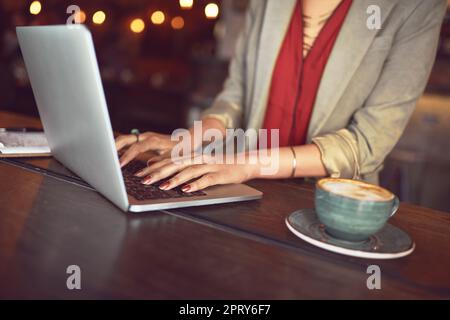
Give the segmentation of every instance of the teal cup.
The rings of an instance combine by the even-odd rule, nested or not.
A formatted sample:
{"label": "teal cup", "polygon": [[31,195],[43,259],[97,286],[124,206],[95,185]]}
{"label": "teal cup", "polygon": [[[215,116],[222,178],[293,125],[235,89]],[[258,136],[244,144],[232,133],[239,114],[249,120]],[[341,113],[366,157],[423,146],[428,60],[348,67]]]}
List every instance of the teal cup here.
{"label": "teal cup", "polygon": [[364,241],[381,230],[387,222],[397,211],[399,207],[399,199],[389,191],[378,186],[372,185],[359,181],[344,179],[323,179],[317,182],[315,196],[315,209],[319,220],[325,227],[326,232],[335,238],[347,241],[356,242],[360,242]]}

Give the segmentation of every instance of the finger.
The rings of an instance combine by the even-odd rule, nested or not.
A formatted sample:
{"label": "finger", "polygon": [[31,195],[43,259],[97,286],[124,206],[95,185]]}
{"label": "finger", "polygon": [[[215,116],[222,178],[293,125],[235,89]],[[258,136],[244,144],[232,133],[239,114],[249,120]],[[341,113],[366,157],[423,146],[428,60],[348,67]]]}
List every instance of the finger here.
{"label": "finger", "polygon": [[[146,185],[149,185],[154,184],[160,181],[168,178],[179,172],[185,168],[185,165],[179,165],[172,163],[170,163],[150,173],[150,175],[144,179],[143,179],[142,183]],[[171,183],[165,182],[159,187],[163,190],[167,190],[171,189],[170,184]]]}
{"label": "finger", "polygon": [[126,147],[135,143],[136,141],[137,143],[137,139],[135,135],[121,135],[123,136],[119,136],[115,141],[116,150],[119,151]]}
{"label": "finger", "polygon": [[140,153],[145,152],[145,148],[142,142],[133,144],[121,157],[120,160],[120,166],[123,167],[125,166],[137,157]]}
{"label": "finger", "polygon": [[[141,178],[148,176],[144,180],[144,184],[152,184],[164,178],[164,177],[155,176],[153,173],[168,165],[173,165],[177,167],[178,171],[172,173],[172,175],[179,171],[192,166],[197,166],[201,164],[201,162],[194,162],[191,156],[174,160],[166,157],[154,157],[150,159],[147,163],[148,167],[143,169],[134,175]],[[159,159],[163,159],[159,161]]]}
{"label": "finger", "polygon": [[166,190],[169,190],[177,187],[195,179],[203,176],[204,175],[215,171],[215,168],[211,166],[207,165],[195,165],[193,166],[189,166],[185,168],[171,179],[167,182],[169,182],[169,188]]}
{"label": "finger", "polygon": [[180,163],[180,164],[184,163],[193,165],[202,164],[203,162],[202,155],[192,154],[191,154],[184,156],[172,156],[172,154],[171,150],[168,150],[162,155],[149,158],[147,162],[147,166],[152,166],[152,165],[161,161],[164,161],[170,158],[174,163]]}
{"label": "finger", "polygon": [[170,159],[165,159],[160,161],[152,163],[145,168],[135,174],[136,177],[141,177],[141,178],[151,174],[151,173],[156,171],[163,167],[172,163]]}
{"label": "finger", "polygon": [[150,157],[147,161],[147,166],[149,167],[154,164],[157,163],[158,163],[167,159],[167,157],[159,156],[152,156],[154,157]]}
{"label": "finger", "polygon": [[149,175],[153,172],[164,166],[172,163],[180,166],[180,168],[185,168],[191,166],[198,165],[202,164],[203,159],[203,155],[189,155],[185,157],[181,157],[174,160],[171,157],[171,151],[166,152],[164,156],[158,156],[150,158],[147,162],[147,167],[140,171],[134,175],[138,177],[143,177]]}
{"label": "finger", "polygon": [[168,159],[171,158],[171,152],[169,151],[162,155],[154,156],[149,158],[147,162],[147,166],[150,166],[154,164]]}
{"label": "finger", "polygon": [[145,139],[149,145],[149,150],[156,151],[154,152],[161,156],[165,154],[168,150],[175,146],[175,143],[171,140],[170,136],[163,135],[154,133],[147,133],[143,135],[143,139]]}
{"label": "finger", "polygon": [[182,190],[187,193],[190,193],[205,189],[211,186],[224,184],[223,183],[222,175],[219,173],[208,173],[199,179],[183,187]]}

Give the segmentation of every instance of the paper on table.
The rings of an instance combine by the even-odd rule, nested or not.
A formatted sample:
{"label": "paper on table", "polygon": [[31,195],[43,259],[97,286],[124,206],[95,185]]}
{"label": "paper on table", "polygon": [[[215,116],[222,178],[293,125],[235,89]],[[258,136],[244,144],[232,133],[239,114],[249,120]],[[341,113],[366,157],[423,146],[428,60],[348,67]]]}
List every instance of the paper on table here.
{"label": "paper on table", "polygon": [[0,154],[11,155],[18,154],[16,155],[27,154],[50,154],[50,148],[43,132],[0,132]]}
{"label": "paper on table", "polygon": [[4,148],[0,147],[0,153],[3,154],[7,155],[18,154],[18,155],[23,154],[48,154],[51,152],[49,147],[20,147]]}

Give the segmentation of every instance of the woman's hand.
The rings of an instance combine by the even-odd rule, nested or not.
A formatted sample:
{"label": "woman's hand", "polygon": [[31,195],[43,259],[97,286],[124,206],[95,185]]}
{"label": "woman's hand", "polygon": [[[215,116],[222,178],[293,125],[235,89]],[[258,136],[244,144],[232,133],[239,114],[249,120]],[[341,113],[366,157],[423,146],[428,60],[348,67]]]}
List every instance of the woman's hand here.
{"label": "woman's hand", "polygon": [[188,193],[202,190],[208,187],[216,185],[235,184],[242,183],[257,177],[259,172],[259,165],[246,162],[248,164],[216,164],[212,158],[201,155],[192,158],[176,161],[168,159],[155,163],[137,173],[136,176],[143,178],[142,183],[148,185],[154,184],[162,180],[172,177],[159,187],[163,190],[170,190],[182,185],[182,191]]}
{"label": "woman's hand", "polygon": [[[118,152],[129,146],[129,149],[121,156],[120,161],[121,167],[123,167],[136,158],[139,154],[150,151],[158,152],[159,156],[153,159],[156,161],[165,159],[171,156],[171,150],[181,141],[172,141],[170,135],[165,135],[152,132],[148,132],[139,135],[139,143],[136,135],[127,135],[119,136],[116,140],[116,148]],[[220,131],[225,136],[225,127],[222,122],[214,118],[207,118],[202,119],[202,133],[201,139],[203,136],[203,132],[209,129],[215,129]],[[195,129],[191,128],[189,131],[191,135],[191,141],[187,141],[192,150],[199,146],[195,144],[198,138],[195,140],[194,133]]]}
{"label": "woman's hand", "polygon": [[150,151],[154,151],[160,154],[170,153],[171,149],[178,143],[171,140],[171,136],[151,132],[147,132],[139,135],[139,143],[136,135],[123,135],[118,137],[115,142],[117,151],[120,151],[127,147],[129,147],[127,151],[123,153],[120,159],[120,163],[121,167],[123,167],[136,158],[139,154]]}

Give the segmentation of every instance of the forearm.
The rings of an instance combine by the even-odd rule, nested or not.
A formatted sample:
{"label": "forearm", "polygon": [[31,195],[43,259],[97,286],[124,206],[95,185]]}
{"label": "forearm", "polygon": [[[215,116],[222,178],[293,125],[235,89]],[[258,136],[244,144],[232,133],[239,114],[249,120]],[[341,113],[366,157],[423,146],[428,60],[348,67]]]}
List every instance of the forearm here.
{"label": "forearm", "polygon": [[[224,137],[226,133],[226,128],[223,122],[216,118],[207,116],[202,119],[202,130],[203,130],[202,134],[207,130],[211,129],[215,129],[220,131]],[[189,129],[192,130],[193,130],[193,128]]]}
{"label": "forearm", "polygon": [[[269,161],[266,160],[262,161],[258,161],[258,169],[255,174],[254,178],[267,179],[283,179],[292,177],[294,166],[294,155],[291,148],[280,148],[277,152],[271,151],[268,155]],[[294,176],[298,178],[313,177],[324,177],[328,175],[321,158],[321,154],[317,146],[313,144],[294,147],[296,159],[296,166]],[[278,166],[278,170],[275,170],[273,174],[265,174],[262,169],[272,166]]]}
{"label": "forearm", "polygon": [[211,130],[218,130],[224,138],[226,134],[226,128],[222,121],[213,117],[204,117],[201,121],[201,131],[199,126],[194,126],[189,129],[190,139],[192,150],[195,150],[200,147],[204,143],[203,138],[206,131]]}
{"label": "forearm", "polygon": [[[255,170],[254,178],[271,179],[276,179],[291,178],[293,172],[294,156],[291,148],[281,148],[275,152],[268,150],[268,158],[263,161],[257,161],[259,169]],[[300,146],[294,147],[296,159],[295,177],[324,177],[328,175],[321,158],[321,154],[319,148],[314,144]],[[226,128],[221,120],[211,117],[206,117],[202,119],[202,137],[204,132],[210,129],[214,129],[219,130],[224,137],[226,133]],[[262,167],[262,162],[268,167],[277,167],[273,174],[264,174]],[[251,156],[259,157],[258,153],[253,152]],[[194,134],[194,128],[190,129],[191,134]]]}

